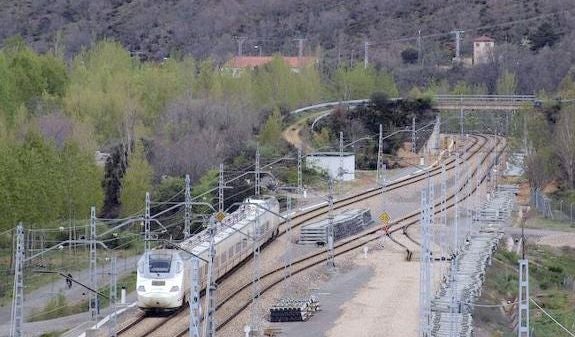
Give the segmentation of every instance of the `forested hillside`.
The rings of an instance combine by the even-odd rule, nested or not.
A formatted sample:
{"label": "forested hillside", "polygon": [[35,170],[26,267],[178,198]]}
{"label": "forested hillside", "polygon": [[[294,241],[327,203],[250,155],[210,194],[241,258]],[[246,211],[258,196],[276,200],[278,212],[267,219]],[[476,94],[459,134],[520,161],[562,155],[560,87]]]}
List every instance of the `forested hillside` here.
{"label": "forested hillside", "polygon": [[[534,93],[546,98],[575,92],[564,89],[572,76],[572,65],[575,61],[575,11],[568,2],[560,0],[437,0],[291,1],[267,0],[219,1],[85,0],[5,0],[0,8],[0,186],[0,215],[0,229],[14,226],[17,221],[42,224],[87,217],[90,205],[97,205],[101,216],[111,217],[133,214],[141,209],[145,190],[167,198],[181,186],[183,175],[190,174],[197,195],[217,182],[213,170],[222,161],[232,170],[253,161],[256,139],[262,143],[262,153],[270,159],[287,151],[279,136],[288,110],[307,104],[328,100],[366,98],[379,91],[387,97],[439,94]],[[237,37],[244,37],[243,54],[297,54],[297,38],[305,38],[304,54],[318,56],[319,63],[295,73],[278,57],[263,67],[245,71],[237,78],[222,66],[237,49]],[[463,28],[462,57],[470,57],[473,38],[484,33],[496,39],[495,56],[492,62],[471,67],[453,64],[454,48],[452,29]],[[562,155],[561,146],[536,148],[535,152],[551,163]],[[558,135],[553,107],[545,113],[549,134]],[[98,150],[112,154],[103,168],[97,165],[93,154]],[[364,41],[369,41],[369,67],[363,68]],[[560,172],[574,171],[564,163]]]}

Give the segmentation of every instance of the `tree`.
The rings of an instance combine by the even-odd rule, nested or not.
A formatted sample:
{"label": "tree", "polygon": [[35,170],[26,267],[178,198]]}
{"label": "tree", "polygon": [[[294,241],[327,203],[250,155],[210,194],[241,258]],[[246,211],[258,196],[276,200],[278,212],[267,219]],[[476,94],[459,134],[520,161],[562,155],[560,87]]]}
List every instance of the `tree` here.
{"label": "tree", "polygon": [[153,174],[152,169],[146,158],[143,145],[141,141],[137,141],[133,152],[128,159],[128,167],[122,183],[120,199],[122,210],[121,212],[122,216],[128,216],[140,211],[143,209],[145,198],[145,193],[151,191],[152,175]]}
{"label": "tree", "polygon": [[260,136],[260,141],[262,145],[267,146],[271,148],[277,148],[281,140],[282,124],[282,119],[280,113],[278,109],[274,109],[272,113],[268,118],[261,131]]}
{"label": "tree", "polygon": [[418,50],[410,47],[411,48],[404,49],[401,53],[401,57],[404,63],[409,64],[415,64],[418,62],[419,54]]}
{"label": "tree", "polygon": [[560,36],[555,30],[555,28],[548,22],[544,22],[530,35],[531,49],[535,51],[547,46],[551,47],[559,40]]}
{"label": "tree", "polygon": [[517,83],[516,77],[514,73],[507,71],[509,70],[504,70],[500,76],[497,81],[497,95],[513,95],[516,93]]}
{"label": "tree", "polygon": [[556,127],[556,132],[554,133],[555,139],[555,150],[560,160],[562,170],[565,174],[567,178],[567,187],[571,189],[575,188],[575,109],[570,105],[563,108],[560,114],[560,117]]}

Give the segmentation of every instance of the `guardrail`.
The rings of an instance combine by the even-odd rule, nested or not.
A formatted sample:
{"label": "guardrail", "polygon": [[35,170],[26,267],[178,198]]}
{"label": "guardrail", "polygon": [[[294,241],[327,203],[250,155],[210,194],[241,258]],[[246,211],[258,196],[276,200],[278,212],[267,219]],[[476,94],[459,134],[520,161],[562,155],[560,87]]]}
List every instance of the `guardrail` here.
{"label": "guardrail", "polygon": [[[433,100],[438,103],[467,102],[473,103],[482,102],[491,102],[509,105],[517,105],[518,103],[529,102],[536,102],[537,100],[536,96],[532,95],[438,95],[433,96]],[[317,104],[293,110],[290,114],[298,114],[312,110],[335,107],[339,105],[345,105],[352,106],[369,103],[370,99],[360,99],[356,100],[350,100],[336,101]],[[394,98],[389,99],[395,101],[403,99],[402,97],[398,97]]]}

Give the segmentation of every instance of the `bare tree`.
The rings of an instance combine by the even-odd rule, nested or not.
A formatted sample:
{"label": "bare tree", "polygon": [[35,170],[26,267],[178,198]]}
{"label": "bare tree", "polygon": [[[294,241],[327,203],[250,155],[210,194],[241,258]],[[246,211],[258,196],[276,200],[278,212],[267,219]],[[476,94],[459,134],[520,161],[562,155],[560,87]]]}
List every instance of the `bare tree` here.
{"label": "bare tree", "polygon": [[563,170],[567,178],[569,188],[575,188],[575,113],[575,109],[571,106],[570,106],[563,109],[560,114],[559,121],[556,126],[555,139],[555,150],[560,160],[562,170]]}

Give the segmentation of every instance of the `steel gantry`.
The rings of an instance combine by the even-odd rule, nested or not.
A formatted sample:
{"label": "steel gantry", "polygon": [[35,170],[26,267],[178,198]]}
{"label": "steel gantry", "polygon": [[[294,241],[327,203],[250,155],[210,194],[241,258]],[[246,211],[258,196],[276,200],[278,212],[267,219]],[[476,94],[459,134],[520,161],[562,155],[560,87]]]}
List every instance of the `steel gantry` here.
{"label": "steel gantry", "polygon": [[[90,248],[89,252],[90,260],[89,264],[90,284],[93,289],[98,290],[97,279],[97,263],[96,240],[96,212],[95,207],[91,207],[90,226],[89,248]],[[98,313],[99,311],[98,294],[94,292],[90,292],[89,306],[92,320],[97,320]]]}
{"label": "steel gantry", "polygon": [[186,239],[190,237],[191,235],[192,209],[191,200],[191,193],[190,176],[186,174],[185,179],[185,202],[184,225],[184,238]]}
{"label": "steel gantry", "polygon": [[24,288],[23,281],[24,251],[24,230],[21,222],[16,229],[16,238],[14,270],[14,278],[13,293],[11,313],[11,318],[10,337],[21,337],[23,334],[22,328],[23,320],[23,295]]}

